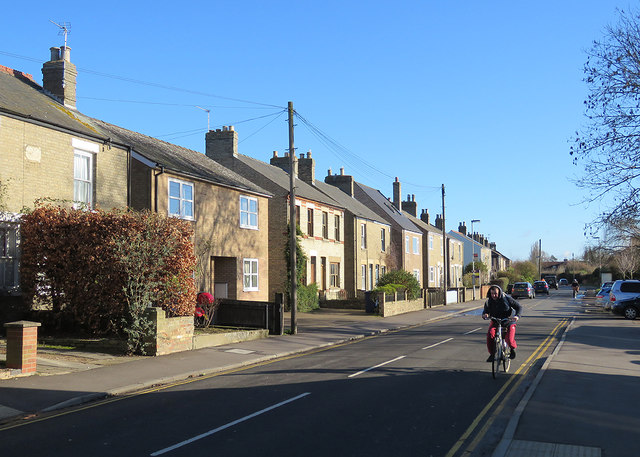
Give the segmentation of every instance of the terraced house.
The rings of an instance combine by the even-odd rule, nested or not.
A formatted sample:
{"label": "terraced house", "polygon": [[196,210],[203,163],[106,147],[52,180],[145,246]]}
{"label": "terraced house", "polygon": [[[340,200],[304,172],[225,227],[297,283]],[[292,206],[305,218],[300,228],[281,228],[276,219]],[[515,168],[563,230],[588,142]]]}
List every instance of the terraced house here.
{"label": "terraced house", "polygon": [[43,85],[39,86],[31,76],[0,66],[0,181],[5,191],[6,207],[0,227],[0,274],[0,291],[17,293],[19,252],[19,214],[22,207],[33,207],[35,199],[48,198],[87,208],[123,208],[144,209],[187,220],[193,223],[195,248],[199,263],[196,279],[199,290],[215,292],[218,297],[265,301],[268,295],[269,241],[267,229],[269,192],[197,152],[161,141],[84,115],[76,109],[76,70],[70,59],[70,49],[51,48],[51,60],[43,65]]}
{"label": "terraced house", "polygon": [[[293,163],[296,191],[296,220],[303,233],[301,245],[308,259],[306,274],[306,284],[316,283],[322,300],[346,298],[345,283],[345,210],[341,205],[310,183],[315,181],[312,157],[294,157]],[[237,152],[238,134],[232,127],[207,132],[206,140],[206,154],[215,161],[262,187],[274,196],[269,202],[269,254],[270,262],[269,275],[270,279],[269,290],[270,299],[274,298],[275,293],[285,291],[287,286],[287,260],[285,256],[285,248],[288,242],[287,227],[289,220],[289,179],[290,159],[288,155],[280,156],[274,152],[269,164]],[[303,177],[303,173],[311,173],[308,177]]]}

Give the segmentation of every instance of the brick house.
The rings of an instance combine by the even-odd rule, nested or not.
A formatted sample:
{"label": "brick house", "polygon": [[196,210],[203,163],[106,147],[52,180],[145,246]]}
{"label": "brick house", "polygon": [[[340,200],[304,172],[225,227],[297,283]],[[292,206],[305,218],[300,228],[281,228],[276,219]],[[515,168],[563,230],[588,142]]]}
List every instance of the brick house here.
{"label": "brick house", "polygon": [[357,182],[354,183],[354,197],[385,220],[391,227],[391,236],[390,255],[387,259],[387,265],[390,270],[402,269],[413,274],[423,288],[425,287],[424,276],[423,249],[424,242],[422,231],[401,211],[400,184],[397,177],[393,187],[393,201],[391,201],[378,190]]}
{"label": "brick house", "polygon": [[[306,277],[307,284],[313,283],[317,284],[322,299],[335,299],[344,297],[345,259],[344,248],[345,230],[344,226],[345,212],[342,206],[308,182],[313,182],[315,178],[303,179],[298,169],[311,172],[309,168],[304,166],[305,159],[294,157],[294,171],[296,191],[296,217],[303,234],[301,241],[302,248],[308,258]],[[269,298],[273,299],[275,293],[285,291],[287,283],[287,261],[285,257],[285,247],[288,243],[287,228],[289,220],[289,156],[279,157],[276,151],[268,163],[241,154],[237,152],[238,134],[232,127],[209,131],[206,136],[206,154],[210,158],[270,192],[274,196],[269,201]]]}
{"label": "brick house", "polygon": [[129,154],[126,148],[110,145],[106,136],[92,125],[90,119],[75,110],[75,67],[70,61],[70,48],[51,48],[51,60],[43,65],[43,87],[37,84],[31,75],[0,66],[0,187],[0,204],[5,211],[0,213],[0,294],[19,294],[19,219],[22,208],[33,208],[35,200],[46,197],[69,206],[82,204],[90,208],[97,206],[105,208],[128,206],[127,169]]}
{"label": "brick house", "polygon": [[0,66],[0,204],[5,211],[0,214],[0,293],[18,293],[19,233],[19,214],[22,207],[32,207],[37,198],[50,198],[71,206],[145,209],[192,221],[195,231],[195,250],[198,257],[197,286],[200,290],[214,291],[223,297],[265,301],[268,289],[268,192],[219,165],[200,153],[167,143],[88,117],[77,111],[75,101],[76,88],[75,67],[71,62],[69,48],[51,48],[51,60],[43,65],[43,87],[39,86],[31,76]]}
{"label": "brick house", "polygon": [[[345,208],[344,236],[345,260],[345,287],[349,297],[362,297],[363,294],[357,292],[372,290],[381,276],[387,272],[391,253],[391,226],[383,218],[354,198],[354,181],[353,176],[343,174],[345,170],[341,168],[340,174],[333,175],[330,169],[323,182],[316,180],[314,185],[339,203]],[[308,153],[306,158],[301,158],[300,164],[308,163],[312,156]]]}

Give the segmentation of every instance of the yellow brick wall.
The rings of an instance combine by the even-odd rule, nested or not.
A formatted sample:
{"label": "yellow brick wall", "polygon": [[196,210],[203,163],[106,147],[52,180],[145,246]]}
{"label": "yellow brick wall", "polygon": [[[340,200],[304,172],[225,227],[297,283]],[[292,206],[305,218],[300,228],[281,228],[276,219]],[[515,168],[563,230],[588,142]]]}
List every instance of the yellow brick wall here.
{"label": "yellow brick wall", "polygon": [[[73,197],[73,182],[74,150],[72,143],[73,135],[0,115],[0,181],[7,186],[6,198],[7,210],[18,213],[24,207],[33,208],[35,199],[44,198],[71,201]],[[107,209],[126,206],[127,190],[127,154],[125,150],[103,146],[100,142],[93,141],[99,149],[94,162],[95,184],[94,195],[95,203],[102,208]]]}

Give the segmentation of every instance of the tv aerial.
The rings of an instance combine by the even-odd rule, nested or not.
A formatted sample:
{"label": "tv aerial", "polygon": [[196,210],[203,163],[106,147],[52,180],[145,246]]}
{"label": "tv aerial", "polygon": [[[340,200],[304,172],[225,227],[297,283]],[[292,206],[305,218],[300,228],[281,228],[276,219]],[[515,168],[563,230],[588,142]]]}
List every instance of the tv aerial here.
{"label": "tv aerial", "polygon": [[64,46],[67,47],[67,37],[70,32],[71,24],[68,22],[62,22],[59,24],[51,20],[50,21],[50,22],[57,26],[60,30],[58,34],[59,35],[64,35]]}

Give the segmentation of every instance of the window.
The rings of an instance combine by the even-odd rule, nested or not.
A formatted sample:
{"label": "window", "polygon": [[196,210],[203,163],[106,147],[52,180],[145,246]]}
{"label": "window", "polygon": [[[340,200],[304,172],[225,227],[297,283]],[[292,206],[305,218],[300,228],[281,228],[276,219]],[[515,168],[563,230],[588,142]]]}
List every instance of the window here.
{"label": "window", "polygon": [[240,228],[258,229],[258,203],[256,198],[245,196],[240,196]]}
{"label": "window", "polygon": [[336,288],[340,287],[340,263],[336,263],[332,262],[330,264],[330,286],[332,287],[336,287]]}
{"label": "window", "polygon": [[85,206],[88,208],[93,208],[93,189],[94,185],[93,174],[93,154],[88,153],[78,150],[74,150],[74,198],[75,206]]}
{"label": "window", "polygon": [[406,235],[405,238],[405,249],[406,253],[409,253],[410,251],[410,240],[408,235]]}
{"label": "window", "polygon": [[[300,226],[300,206],[298,205],[295,206],[295,211],[296,225],[299,226]],[[290,214],[289,212],[288,214]]]}
{"label": "window", "polygon": [[328,239],[328,213],[326,212],[322,212],[322,235],[324,239]]}
{"label": "window", "polygon": [[17,225],[9,224],[5,225],[0,222],[4,226],[0,226],[0,290],[8,291],[18,289],[19,283],[18,234]]}
{"label": "window", "polygon": [[386,273],[386,266],[382,265],[384,266],[381,266],[381,275],[385,275]]}
{"label": "window", "polygon": [[361,267],[361,288],[362,290],[366,290],[366,275],[367,271],[366,269],[366,265],[362,264]]}
{"label": "window", "polygon": [[415,237],[413,237],[413,253],[415,254],[419,254],[419,238]]}
{"label": "window", "polygon": [[420,282],[420,270],[418,269],[414,269],[413,271],[413,275],[418,282],[419,284]]}
{"label": "window", "polygon": [[255,291],[259,290],[258,283],[258,259],[243,259],[243,291]]}
{"label": "window", "polygon": [[366,224],[362,223],[361,226],[361,247],[362,249],[366,249],[367,247],[367,231]]}
{"label": "window", "polygon": [[386,250],[386,231],[383,227],[381,230],[381,252],[385,252]]}
{"label": "window", "polygon": [[432,265],[430,268],[429,266],[429,282],[432,283],[435,281],[435,269]]}
{"label": "window", "polygon": [[433,250],[434,240],[433,234],[432,236],[430,233],[429,238],[429,250]]}
{"label": "window", "polygon": [[191,220],[194,218],[193,211],[193,184],[191,183],[173,179],[169,179],[169,215]]}
{"label": "window", "polygon": [[314,235],[314,209],[312,208],[308,208],[307,211],[307,233],[310,237]]}
{"label": "window", "polygon": [[371,290],[374,286],[373,277],[373,264],[369,264],[369,282]]}
{"label": "window", "polygon": [[334,218],[334,238],[336,241],[340,241],[340,215],[335,215]]}
{"label": "window", "polygon": [[375,279],[376,285],[380,278],[380,265],[377,264],[375,267]]}

